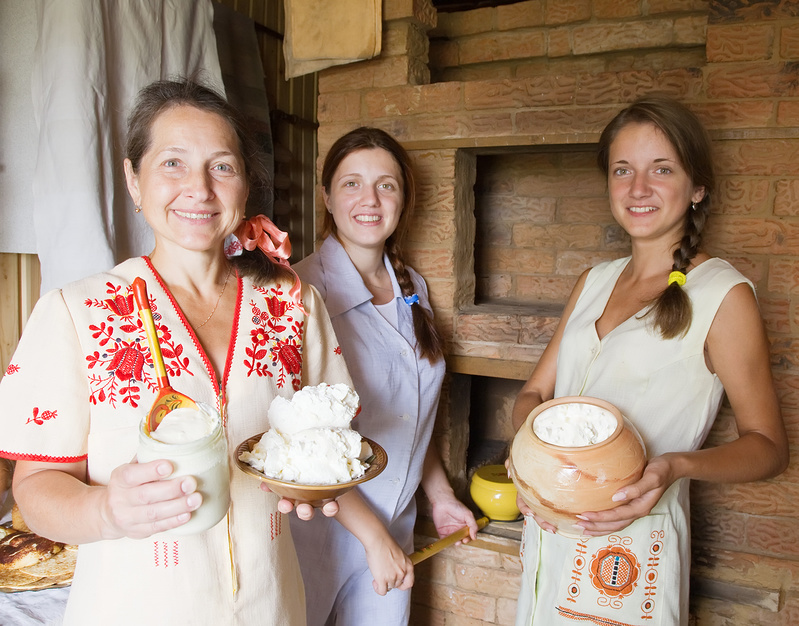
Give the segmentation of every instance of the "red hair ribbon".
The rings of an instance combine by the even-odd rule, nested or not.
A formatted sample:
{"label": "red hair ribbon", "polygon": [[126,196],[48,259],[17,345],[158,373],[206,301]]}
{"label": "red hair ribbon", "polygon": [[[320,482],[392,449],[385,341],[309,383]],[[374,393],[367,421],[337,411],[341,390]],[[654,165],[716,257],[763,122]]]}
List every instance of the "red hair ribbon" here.
{"label": "red hair ribbon", "polygon": [[286,268],[294,275],[295,281],[288,294],[303,313],[307,315],[302,303],[301,292],[301,282],[297,274],[291,267],[288,261],[291,253],[291,245],[287,233],[281,230],[266,216],[259,214],[241,223],[234,234],[244,248],[251,252],[257,247],[273,262]]}

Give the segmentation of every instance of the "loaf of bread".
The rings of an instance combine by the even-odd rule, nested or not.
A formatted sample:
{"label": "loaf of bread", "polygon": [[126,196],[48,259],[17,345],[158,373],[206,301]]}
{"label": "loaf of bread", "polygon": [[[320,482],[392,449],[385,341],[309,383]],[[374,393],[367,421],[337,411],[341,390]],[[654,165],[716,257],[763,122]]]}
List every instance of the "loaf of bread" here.
{"label": "loaf of bread", "polygon": [[25,522],[16,503],[12,507],[12,518],[11,525],[0,526],[0,592],[7,592],[43,589],[68,585],[71,583],[77,559],[77,547],[53,541],[32,533]]}
{"label": "loaf of bread", "polygon": [[6,535],[0,541],[0,570],[7,569],[19,569],[29,567],[48,559],[62,550],[64,545],[31,533],[17,531]]}

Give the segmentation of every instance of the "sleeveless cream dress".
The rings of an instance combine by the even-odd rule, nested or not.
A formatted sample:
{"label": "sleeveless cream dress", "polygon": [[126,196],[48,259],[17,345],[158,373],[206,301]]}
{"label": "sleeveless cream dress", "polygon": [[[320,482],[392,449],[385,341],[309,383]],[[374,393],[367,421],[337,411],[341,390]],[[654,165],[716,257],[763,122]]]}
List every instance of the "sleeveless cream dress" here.
{"label": "sleeveless cream dress", "polygon": [[[703,344],[724,296],[736,285],[748,281],[727,262],[712,257],[689,272],[684,288],[693,305],[693,320],[687,335],[666,341],[653,331],[648,317],[632,316],[599,340],[595,324],[603,312],[621,272],[629,261],[629,257],[599,265],[591,270],[565,329],[558,356],[555,397],[578,395],[598,397],[615,404],[634,423],[644,440],[649,459],[667,452],[696,450],[703,444],[718,411],[724,392],[721,382],[705,365]],[[569,539],[541,531],[532,518],[526,519],[522,545],[523,574],[516,623],[541,625],[574,624],[688,624],[688,578],[690,566],[689,483],[685,478],[672,485],[650,515],[618,533],[596,538]]]}

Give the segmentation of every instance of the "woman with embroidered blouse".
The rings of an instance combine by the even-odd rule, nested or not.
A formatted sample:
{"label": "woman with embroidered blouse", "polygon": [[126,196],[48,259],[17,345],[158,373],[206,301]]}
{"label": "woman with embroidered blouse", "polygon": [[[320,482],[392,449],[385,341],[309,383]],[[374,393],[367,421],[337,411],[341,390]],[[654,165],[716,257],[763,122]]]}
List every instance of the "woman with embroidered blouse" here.
{"label": "woman with embroidered blouse", "polygon": [[[542,520],[538,526],[531,510],[519,501],[525,520],[522,549],[523,574],[516,623],[525,626],[588,623],[666,625],[687,624],[690,541],[688,488],[690,479],[727,483],[754,481],[777,475],[788,465],[788,444],[770,371],[768,343],[751,283],[727,262],[707,255],[700,247],[714,189],[714,175],[709,138],[701,123],[685,106],[664,97],[648,96],[631,104],[611,121],[600,136],[598,162],[607,179],[612,215],[630,236],[632,255],[586,270],[578,280],[554,336],[515,402],[512,421],[517,430],[534,407],[551,398],[578,395],[594,396],[612,403],[638,428],[647,449],[648,462],[641,480],[615,493],[616,509],[578,514],[573,521],[579,540],[558,535]],[[718,446],[700,449],[713,423],[725,392],[735,415],[739,437]]]}
{"label": "woman with embroidered blouse", "polygon": [[[13,492],[30,529],[53,540],[81,545],[64,624],[306,624],[303,586],[287,522],[276,495],[259,490],[259,483],[236,469],[233,456],[238,443],[268,429],[267,409],[276,395],[289,397],[303,385],[352,383],[324,306],[316,290],[298,280],[286,263],[291,249],[284,235],[264,215],[244,220],[245,204],[262,189],[266,176],[239,114],[217,93],[190,81],[161,81],[144,88],[130,117],[125,170],[129,195],[155,233],[155,247],[149,256],[130,259],[112,269],[43,295],[33,312],[0,389],[3,440],[0,456],[17,459]],[[144,278],[170,383],[176,390],[217,409],[228,441],[231,502],[227,516],[209,530],[191,535],[170,535],[168,531],[184,525],[203,502],[195,477],[170,478],[173,467],[167,460],[135,463],[138,427],[159,391],[144,327],[137,314],[131,284],[138,276]],[[305,504],[297,509],[306,518],[312,513]],[[294,504],[280,500],[284,513]]]}

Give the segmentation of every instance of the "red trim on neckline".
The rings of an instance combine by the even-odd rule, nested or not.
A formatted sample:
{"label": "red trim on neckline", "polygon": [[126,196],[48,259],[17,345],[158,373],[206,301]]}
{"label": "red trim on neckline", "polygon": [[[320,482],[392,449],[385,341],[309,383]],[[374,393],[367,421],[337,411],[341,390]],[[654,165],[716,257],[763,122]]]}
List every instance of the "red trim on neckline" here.
{"label": "red trim on neckline", "polygon": [[[179,319],[187,332],[208,373],[213,385],[216,398],[217,410],[223,415],[222,407],[220,406],[222,391],[226,387],[232,360],[234,341],[229,341],[229,347],[223,375],[222,388],[217,378],[216,373],[207,355],[199,341],[193,329],[184,315],[177,302],[169,290],[148,256],[142,256],[145,262],[159,285],[166,295]],[[238,289],[238,302],[235,313],[232,331],[234,338],[238,328],[239,321],[238,319],[243,295],[241,278],[236,270]]]}
{"label": "red trim on neckline", "polygon": [[234,319],[231,331],[231,335],[229,341],[229,347],[226,359],[225,371],[223,373],[223,389],[226,389],[232,367],[233,358],[236,346],[240,324],[240,319],[243,302],[243,280],[236,269],[238,295],[234,315]]}

